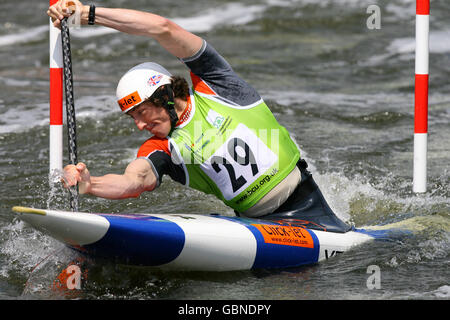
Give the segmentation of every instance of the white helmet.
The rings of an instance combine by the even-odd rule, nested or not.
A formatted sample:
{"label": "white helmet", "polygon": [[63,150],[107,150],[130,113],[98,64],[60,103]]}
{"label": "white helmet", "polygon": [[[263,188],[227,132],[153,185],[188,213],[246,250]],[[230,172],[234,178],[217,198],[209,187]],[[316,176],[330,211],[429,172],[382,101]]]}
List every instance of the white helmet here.
{"label": "white helmet", "polygon": [[154,92],[161,86],[167,84],[171,84],[171,73],[157,63],[147,62],[138,65],[132,68],[123,75],[118,84],[116,91],[116,95],[118,103],[123,113],[126,113],[147,99],[151,97]]}

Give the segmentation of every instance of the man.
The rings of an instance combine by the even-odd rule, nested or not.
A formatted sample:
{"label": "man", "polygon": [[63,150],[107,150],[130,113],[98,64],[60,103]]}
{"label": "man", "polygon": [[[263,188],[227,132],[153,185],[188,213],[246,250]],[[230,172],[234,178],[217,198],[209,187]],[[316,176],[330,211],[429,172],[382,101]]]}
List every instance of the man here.
{"label": "man", "polygon": [[91,176],[85,164],[69,165],[64,168],[67,186],[79,185],[80,192],[110,199],[120,199],[140,196],[141,192],[154,190],[161,183],[163,175],[167,174],[175,181],[209,194],[214,194],[239,215],[272,219],[302,219],[311,221],[320,228],[341,232],[347,231],[349,227],[337,218],[328,206],[300,156],[299,150],[284,127],[280,126],[267,106],[256,91],[236,74],[228,63],[210,44],[167,19],[151,13],[124,9],[97,8],[83,5],[77,0],[62,0],[49,8],[48,13],[58,28],[62,19],[70,15],[67,4],[73,4],[81,15],[81,24],[96,24],[112,28],[130,34],[153,38],[170,53],[182,61],[191,71],[192,89],[183,78],[173,76],[161,66],[152,62],[143,63],[130,69],[119,81],[116,92],[118,103],[123,113],[131,116],[139,129],[149,131],[153,136],[143,143],[138,152],[137,158],[128,165],[123,174],[109,174],[99,177]]}

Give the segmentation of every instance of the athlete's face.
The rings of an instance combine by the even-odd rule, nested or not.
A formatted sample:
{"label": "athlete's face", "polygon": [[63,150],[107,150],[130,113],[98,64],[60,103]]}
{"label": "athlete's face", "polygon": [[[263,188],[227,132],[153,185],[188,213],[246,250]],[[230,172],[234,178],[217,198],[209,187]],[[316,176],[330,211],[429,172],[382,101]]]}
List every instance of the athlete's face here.
{"label": "athlete's face", "polygon": [[158,107],[149,102],[145,102],[133,109],[126,114],[130,115],[134,119],[135,123],[139,130],[147,130],[155,136],[159,138],[163,138],[167,137],[171,129],[171,123],[169,115],[166,109],[162,107]]}

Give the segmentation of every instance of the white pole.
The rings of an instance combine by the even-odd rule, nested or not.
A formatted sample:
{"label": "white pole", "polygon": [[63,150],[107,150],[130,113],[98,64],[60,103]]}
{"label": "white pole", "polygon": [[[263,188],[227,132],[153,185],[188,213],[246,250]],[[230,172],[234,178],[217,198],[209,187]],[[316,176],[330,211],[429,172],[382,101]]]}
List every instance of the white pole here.
{"label": "white pole", "polygon": [[428,91],[429,69],[429,24],[430,0],[416,0],[416,46],[415,69],[415,99],[414,132],[414,157],[413,180],[413,192],[418,193],[422,193],[426,192],[427,184],[427,145],[428,123]]}
{"label": "white pole", "polygon": [[[50,45],[49,49],[50,57],[50,112],[49,155],[50,179],[55,179],[55,172],[59,172],[62,170],[63,156],[63,65],[62,54],[61,33],[59,29],[53,26],[51,19],[50,20]],[[49,0],[49,4],[51,5],[55,4],[58,0]]]}

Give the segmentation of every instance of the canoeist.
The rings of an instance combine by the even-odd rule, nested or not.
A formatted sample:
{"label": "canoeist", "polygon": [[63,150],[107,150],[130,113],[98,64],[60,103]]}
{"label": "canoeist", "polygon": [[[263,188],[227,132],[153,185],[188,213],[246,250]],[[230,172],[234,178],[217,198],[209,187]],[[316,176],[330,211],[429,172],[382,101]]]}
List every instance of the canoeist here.
{"label": "canoeist", "polygon": [[189,68],[192,88],[183,77],[175,76],[155,62],[145,62],[133,67],[122,76],[116,90],[117,100],[122,112],[132,118],[139,130],[148,130],[152,136],[142,144],[135,159],[126,168],[124,174],[109,174],[102,176],[92,176],[84,163],[65,166],[66,186],[79,185],[80,192],[110,199],[120,199],[140,196],[141,192],[154,190],[161,184],[163,175],[168,175],[175,181],[219,198],[239,215],[267,219],[296,219],[307,220],[330,231],[345,232],[350,227],[337,218],[327,204],[311,175],[306,169],[306,162],[300,159],[300,151],[285,128],[279,124],[257,91],[237,75],[226,60],[204,39],[182,28],[170,20],[152,13],[125,9],[116,9],[84,5],[77,0],[61,0],[48,9],[48,14],[58,28],[62,19],[75,13],[79,14],[81,25],[101,25],[129,34],[152,38]]}

